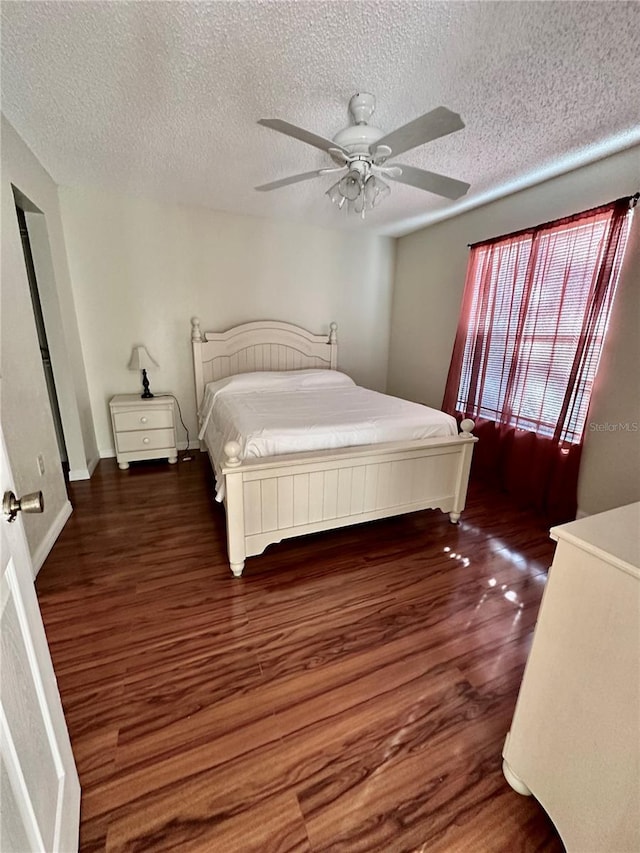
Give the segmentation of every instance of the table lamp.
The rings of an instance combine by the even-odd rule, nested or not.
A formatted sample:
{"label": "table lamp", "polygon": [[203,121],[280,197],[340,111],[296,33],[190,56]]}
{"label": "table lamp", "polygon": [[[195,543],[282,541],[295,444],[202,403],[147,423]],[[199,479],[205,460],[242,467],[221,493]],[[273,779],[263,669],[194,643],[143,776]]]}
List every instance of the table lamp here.
{"label": "table lamp", "polygon": [[146,371],[150,368],[159,366],[148,353],[144,346],[139,345],[133,347],[130,361],[128,365],[128,369],[142,372],[142,378],[143,392],[140,398],[151,398],[154,396],[149,389],[149,383]]}

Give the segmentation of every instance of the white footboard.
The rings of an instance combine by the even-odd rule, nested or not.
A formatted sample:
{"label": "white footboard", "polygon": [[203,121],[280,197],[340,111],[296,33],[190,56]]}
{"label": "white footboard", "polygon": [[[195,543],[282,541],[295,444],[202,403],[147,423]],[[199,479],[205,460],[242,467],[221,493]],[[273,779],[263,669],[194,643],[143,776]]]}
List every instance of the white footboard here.
{"label": "white footboard", "polygon": [[223,471],[225,478],[228,551],[231,569],[234,575],[241,576],[246,557],[262,553],[267,545],[293,537],[429,508],[448,512],[452,521],[457,523],[465,503],[473,446],[477,439],[471,435],[473,421],[463,421],[461,435],[455,437],[347,448],[340,450],[280,456],[276,458],[242,461],[237,457],[241,448],[233,441],[225,446],[227,461]]}

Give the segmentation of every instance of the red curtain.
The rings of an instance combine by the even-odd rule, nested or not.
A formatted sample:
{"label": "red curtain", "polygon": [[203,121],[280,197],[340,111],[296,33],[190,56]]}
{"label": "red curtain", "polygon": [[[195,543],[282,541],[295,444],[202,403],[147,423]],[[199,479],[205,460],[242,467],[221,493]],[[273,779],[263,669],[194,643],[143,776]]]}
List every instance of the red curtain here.
{"label": "red curtain", "polygon": [[575,518],[579,464],[590,395],[604,338],[628,232],[630,201],[627,197],[600,208],[473,246],[470,255],[461,313],[442,408],[453,415],[476,419],[475,433],[480,439],[474,451],[473,475],[502,486],[522,505],[543,511],[550,523],[559,523]]}

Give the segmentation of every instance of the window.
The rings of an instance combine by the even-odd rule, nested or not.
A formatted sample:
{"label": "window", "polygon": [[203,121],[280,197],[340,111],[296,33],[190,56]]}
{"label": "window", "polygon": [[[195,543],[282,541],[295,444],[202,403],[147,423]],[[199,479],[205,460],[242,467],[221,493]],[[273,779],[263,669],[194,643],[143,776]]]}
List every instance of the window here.
{"label": "window", "polygon": [[607,327],[631,219],[630,198],[597,209],[471,247],[462,315],[445,397],[445,408],[473,417],[482,417],[570,444],[581,442],[590,397]]}

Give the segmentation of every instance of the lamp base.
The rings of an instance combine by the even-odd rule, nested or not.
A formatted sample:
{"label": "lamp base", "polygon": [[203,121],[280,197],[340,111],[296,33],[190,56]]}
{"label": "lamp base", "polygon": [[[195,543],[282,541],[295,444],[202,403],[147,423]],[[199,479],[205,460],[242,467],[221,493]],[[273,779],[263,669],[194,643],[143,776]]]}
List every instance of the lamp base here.
{"label": "lamp base", "polygon": [[149,387],[149,383],[146,372],[146,369],[142,369],[142,377],[143,393],[139,396],[143,399],[153,398],[154,395],[150,392]]}

